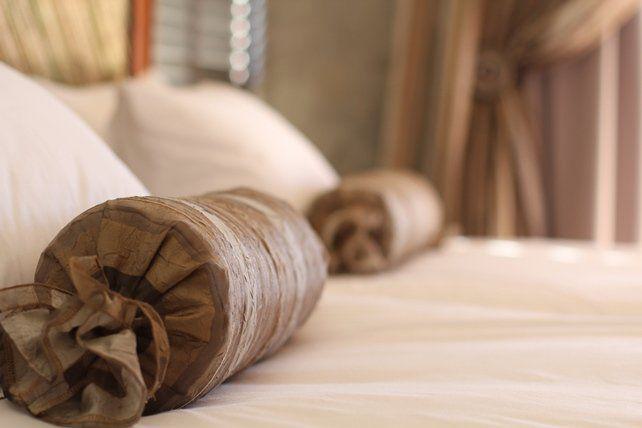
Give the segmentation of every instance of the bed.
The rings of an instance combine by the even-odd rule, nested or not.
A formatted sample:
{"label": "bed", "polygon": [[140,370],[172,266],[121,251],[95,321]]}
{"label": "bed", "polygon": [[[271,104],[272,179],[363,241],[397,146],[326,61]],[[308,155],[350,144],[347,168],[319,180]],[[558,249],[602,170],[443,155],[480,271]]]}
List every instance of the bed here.
{"label": "bed", "polygon": [[[546,426],[553,425],[626,426],[642,424],[642,262],[642,253],[632,246],[598,250],[592,243],[545,240],[490,240],[455,237],[447,239],[439,249],[428,251],[387,273],[365,276],[331,276],[317,310],[280,352],[240,373],[188,408],[142,418],[137,427],[285,426]],[[83,93],[59,92],[50,87],[101,135],[109,122],[108,111],[117,102],[112,88],[106,87],[83,98]],[[20,428],[49,426],[1,399],[0,426]],[[145,69],[148,58],[147,25],[134,25],[132,74]],[[69,219],[49,228],[56,231]],[[138,8],[150,1],[134,1]],[[84,109],[102,107],[100,112]]]}
{"label": "bed", "polygon": [[[586,243],[536,240],[509,241],[457,238],[448,239],[440,250],[424,253],[397,270],[374,276],[337,276],[330,278],[319,306],[307,323],[278,354],[248,369],[186,409],[143,418],[138,427],[283,426],[405,426],[452,425],[462,426],[631,425],[642,423],[642,295],[639,291],[642,275],[640,256],[631,248],[622,247],[601,251]],[[0,402],[0,418],[4,425],[18,428],[45,426],[4,400]]]}

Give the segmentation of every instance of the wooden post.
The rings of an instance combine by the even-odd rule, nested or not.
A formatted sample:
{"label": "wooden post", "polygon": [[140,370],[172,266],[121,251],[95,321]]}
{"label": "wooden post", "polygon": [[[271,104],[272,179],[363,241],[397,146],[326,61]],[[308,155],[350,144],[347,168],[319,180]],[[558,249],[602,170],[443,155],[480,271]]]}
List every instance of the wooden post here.
{"label": "wooden post", "polygon": [[598,97],[597,104],[597,132],[596,177],[594,199],[594,221],[593,234],[597,245],[601,247],[609,247],[614,244],[615,236],[617,169],[617,122],[618,106],[617,102],[619,42],[619,36],[615,34],[603,39],[599,51]]}
{"label": "wooden post", "polygon": [[130,72],[133,77],[143,72],[150,66],[151,60],[151,37],[153,4],[153,0],[131,0],[131,25],[130,29],[131,45]]}
{"label": "wooden post", "polygon": [[[637,114],[638,120],[637,131],[637,147],[638,153],[636,169],[637,175],[637,204],[636,208],[637,224],[637,243],[642,248],[642,55],[637,55],[637,59],[636,74],[638,79],[636,83],[637,99]],[[640,6],[640,11],[635,18],[635,28],[637,40],[637,49],[639,53],[642,46],[642,0]]]}

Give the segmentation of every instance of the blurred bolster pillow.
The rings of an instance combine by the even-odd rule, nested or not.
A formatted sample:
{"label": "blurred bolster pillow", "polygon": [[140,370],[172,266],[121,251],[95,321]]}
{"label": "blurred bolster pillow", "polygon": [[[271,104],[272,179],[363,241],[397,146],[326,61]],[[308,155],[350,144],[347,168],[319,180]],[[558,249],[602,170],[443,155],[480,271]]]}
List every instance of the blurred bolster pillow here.
{"label": "blurred bolster pillow", "polygon": [[143,412],[154,413],[188,405],[243,368],[276,351],[308,317],[319,298],[326,277],[327,263],[325,250],[303,216],[279,200],[251,190],[241,189],[188,198],[137,197],[112,200],[86,211],[68,224],[42,253],[33,283],[0,290],[1,386],[7,397],[39,418],[56,424],[79,426],[127,426],[136,422]]}
{"label": "blurred bolster pillow", "polygon": [[313,202],[308,214],[312,226],[318,233],[330,254],[330,272],[368,273],[380,271],[398,264],[412,254],[439,242],[443,227],[443,206],[437,192],[425,178],[413,172],[402,170],[375,170],[345,177],[337,188],[322,195]]}

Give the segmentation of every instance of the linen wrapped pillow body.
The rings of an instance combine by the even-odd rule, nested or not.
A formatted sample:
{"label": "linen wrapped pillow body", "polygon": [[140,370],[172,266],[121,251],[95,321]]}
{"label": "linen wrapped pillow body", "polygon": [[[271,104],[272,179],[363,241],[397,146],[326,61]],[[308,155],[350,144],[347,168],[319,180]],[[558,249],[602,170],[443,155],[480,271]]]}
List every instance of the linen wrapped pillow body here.
{"label": "linen wrapped pillow body", "polygon": [[128,198],[109,201],[86,211],[67,225],[43,252],[33,283],[0,290],[0,381],[7,397],[40,419],[63,425],[86,426],[129,426],[138,420],[144,409],[148,414],[176,408],[192,403],[239,370],[276,351],[308,317],[320,297],[327,270],[324,248],[304,217],[284,202],[252,190],[241,189],[187,198]]}

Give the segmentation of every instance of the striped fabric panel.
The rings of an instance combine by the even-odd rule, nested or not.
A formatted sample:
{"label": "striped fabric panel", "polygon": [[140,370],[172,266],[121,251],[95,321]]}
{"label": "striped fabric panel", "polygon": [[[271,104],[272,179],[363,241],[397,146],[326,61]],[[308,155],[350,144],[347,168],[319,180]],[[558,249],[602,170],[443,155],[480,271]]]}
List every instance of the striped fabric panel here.
{"label": "striped fabric panel", "polygon": [[84,84],[102,81],[116,80],[125,76],[128,69],[128,52],[129,0],[3,0],[0,4],[0,60],[26,73],[38,75],[69,84]]}

